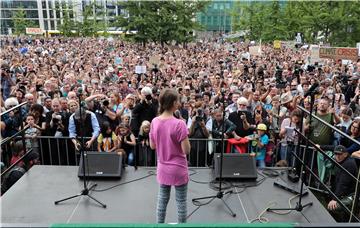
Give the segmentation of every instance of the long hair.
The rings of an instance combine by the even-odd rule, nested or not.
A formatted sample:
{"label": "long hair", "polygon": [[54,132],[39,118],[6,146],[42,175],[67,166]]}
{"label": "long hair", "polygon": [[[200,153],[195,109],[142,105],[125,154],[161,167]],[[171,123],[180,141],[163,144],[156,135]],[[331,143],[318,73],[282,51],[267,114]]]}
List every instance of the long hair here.
{"label": "long hair", "polygon": [[144,135],[144,128],[146,127],[150,127],[150,122],[146,120],[144,120],[141,125],[139,133],[139,135]]}
{"label": "long hair", "polygon": [[160,108],[159,110],[160,114],[164,112],[164,111],[168,111],[172,109],[175,102],[179,100],[179,95],[177,91],[173,89],[165,89],[161,91],[159,98]]}

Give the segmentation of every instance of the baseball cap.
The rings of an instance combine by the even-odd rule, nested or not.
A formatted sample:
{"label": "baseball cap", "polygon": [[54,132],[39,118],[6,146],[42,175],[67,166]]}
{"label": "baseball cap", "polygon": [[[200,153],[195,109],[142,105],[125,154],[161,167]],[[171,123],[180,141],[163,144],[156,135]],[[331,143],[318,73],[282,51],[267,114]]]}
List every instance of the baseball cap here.
{"label": "baseball cap", "polygon": [[343,146],[341,145],[339,145],[335,147],[334,152],[336,154],[340,154],[347,153],[347,149]]}

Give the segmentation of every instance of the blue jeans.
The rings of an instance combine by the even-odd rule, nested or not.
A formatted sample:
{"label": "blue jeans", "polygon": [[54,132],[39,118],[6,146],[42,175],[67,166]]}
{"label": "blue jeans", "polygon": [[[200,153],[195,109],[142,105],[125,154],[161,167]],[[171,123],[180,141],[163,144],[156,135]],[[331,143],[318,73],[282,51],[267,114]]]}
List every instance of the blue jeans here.
{"label": "blue jeans", "polygon": [[265,162],[265,160],[257,160],[257,166],[260,168],[265,168],[266,167]]}
{"label": "blue jeans", "polygon": [[296,151],[297,147],[295,145],[291,145],[287,144],[289,145],[281,145],[280,154],[281,161],[282,160],[286,160],[288,164],[289,168],[290,167],[294,166],[294,157],[292,153],[296,153]]}

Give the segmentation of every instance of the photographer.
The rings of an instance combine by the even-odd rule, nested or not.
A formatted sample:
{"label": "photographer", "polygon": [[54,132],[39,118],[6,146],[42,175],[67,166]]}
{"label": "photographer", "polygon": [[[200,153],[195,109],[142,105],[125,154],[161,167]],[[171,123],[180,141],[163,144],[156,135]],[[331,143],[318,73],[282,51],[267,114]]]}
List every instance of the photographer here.
{"label": "photographer", "polygon": [[141,101],[136,105],[132,111],[132,117],[130,125],[131,126],[131,130],[136,137],[138,136],[141,124],[144,120],[146,120],[150,122],[156,117],[158,109],[158,104],[157,100],[153,99],[152,95],[152,91],[150,87],[145,86],[141,91],[141,96],[140,94]]}
{"label": "photographer", "polygon": [[51,136],[55,136],[59,137],[66,136],[67,134],[65,126],[68,126],[67,122],[66,114],[61,111],[59,99],[56,98],[52,100],[51,106],[52,110],[47,113],[45,118],[46,122],[45,136],[46,135]]}
{"label": "photographer", "polygon": [[87,109],[95,114],[98,121],[101,126],[104,122],[109,122],[112,129],[115,130],[116,127],[118,123],[116,113],[112,110],[110,106],[110,102],[104,94],[98,94],[89,97],[85,99],[87,105]]}
{"label": "photographer", "polygon": [[1,66],[1,91],[3,99],[6,100],[10,95],[11,91],[11,87],[17,85],[15,84],[16,80],[16,77],[13,77],[11,74],[10,68],[8,64],[4,61],[2,61]]}
{"label": "photographer", "polygon": [[207,141],[205,140],[197,140],[200,139],[207,139],[209,136],[209,132],[206,127],[205,124],[206,117],[204,113],[203,109],[199,109],[196,111],[196,115],[192,118],[192,121],[189,132],[189,138],[192,138],[191,142],[191,146],[190,159],[191,166],[204,167],[206,163],[205,162],[206,152],[207,154],[206,147]]}
{"label": "photographer", "polygon": [[247,110],[248,104],[248,100],[244,97],[240,97],[237,101],[238,109],[237,111],[230,113],[228,120],[229,120],[235,124],[236,126],[235,132],[238,136],[243,137],[250,135],[256,127],[254,124],[254,120],[252,117],[251,113]]}

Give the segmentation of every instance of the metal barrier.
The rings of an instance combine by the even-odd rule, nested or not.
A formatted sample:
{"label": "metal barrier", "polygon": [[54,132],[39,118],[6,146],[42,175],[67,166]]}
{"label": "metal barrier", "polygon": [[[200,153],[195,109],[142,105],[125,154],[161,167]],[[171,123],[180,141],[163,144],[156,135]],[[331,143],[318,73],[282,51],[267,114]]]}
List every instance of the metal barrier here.
{"label": "metal barrier", "polygon": [[[78,165],[80,154],[76,151],[70,137],[38,136],[39,144],[40,163],[43,165],[62,165],[66,166],[71,165]],[[200,139],[190,138],[189,140],[192,145],[191,153],[188,156],[189,166],[196,167],[201,167],[210,166],[212,163],[212,154],[218,151],[221,147],[221,139]],[[147,146],[142,146],[141,142],[137,142],[136,146],[134,146],[134,155],[138,166],[156,166],[156,153]],[[97,151],[97,143],[94,142],[89,151]]]}
{"label": "metal barrier", "polygon": [[[6,115],[16,110],[20,110],[18,113],[19,113],[19,118],[21,122],[20,125],[20,129],[18,129],[16,133],[9,137],[7,137],[1,140],[0,144],[2,152],[1,153],[1,160],[3,163],[4,167],[2,167],[0,178],[1,178],[1,185],[2,193],[4,192],[3,189],[3,184],[6,178],[8,173],[21,162],[31,153],[31,150],[27,151],[26,152],[25,137],[25,131],[28,129],[24,127],[24,121],[23,123],[24,118],[23,114],[21,110],[20,111],[21,107],[27,104],[27,102],[24,102],[20,104],[5,111],[1,113],[0,112],[1,121],[5,121],[4,118],[11,118],[7,116]],[[11,142],[15,141],[19,136],[22,143],[24,153],[19,159],[12,164],[9,163],[11,163],[12,155],[12,149],[10,145]],[[21,168],[25,168],[27,167],[23,167]]]}

